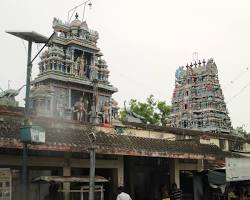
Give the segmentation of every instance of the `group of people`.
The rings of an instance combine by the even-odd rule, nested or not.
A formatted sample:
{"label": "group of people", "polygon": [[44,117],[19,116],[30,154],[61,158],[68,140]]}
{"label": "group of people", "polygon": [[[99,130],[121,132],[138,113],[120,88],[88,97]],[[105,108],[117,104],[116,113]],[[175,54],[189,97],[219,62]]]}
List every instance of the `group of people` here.
{"label": "group of people", "polygon": [[244,186],[240,185],[242,186],[238,186],[236,187],[230,186],[228,187],[226,192],[227,194],[227,200],[250,200],[250,186]]}
{"label": "group of people", "polygon": [[[164,188],[163,186],[162,191],[162,200],[181,200],[182,198],[182,192],[179,188],[178,190],[176,183],[173,183],[172,186],[170,193],[165,186]],[[129,194],[128,194],[124,192],[124,188],[122,187],[118,187],[118,192],[117,199],[115,200],[132,200]]]}
{"label": "group of people", "polygon": [[170,191],[168,191],[166,187],[163,187],[162,196],[162,200],[181,200],[182,198],[182,192],[179,188],[178,190],[176,183],[173,183]]}

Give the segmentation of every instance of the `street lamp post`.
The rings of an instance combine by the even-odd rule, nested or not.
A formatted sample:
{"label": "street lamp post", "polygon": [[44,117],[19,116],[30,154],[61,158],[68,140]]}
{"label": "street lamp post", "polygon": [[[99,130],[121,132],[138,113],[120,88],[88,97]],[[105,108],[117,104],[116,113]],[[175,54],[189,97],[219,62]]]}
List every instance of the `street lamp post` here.
{"label": "street lamp post", "polygon": [[29,100],[30,92],[30,82],[31,72],[32,66],[31,59],[32,45],[32,41],[28,41],[28,51],[27,66],[26,84],[26,89],[25,104],[25,113],[28,114],[29,114],[29,110],[30,104]]}
{"label": "street lamp post", "polygon": [[[28,117],[30,113],[30,81],[32,66],[32,64],[35,59],[40,53],[47,44],[54,34],[54,33],[48,38],[44,36],[33,31],[5,31],[8,33],[15,36],[25,40],[28,41],[28,51],[27,64],[26,85],[25,106],[25,127],[21,128],[20,133],[21,131],[21,140],[23,143],[22,165],[21,185],[22,191],[22,197],[21,195],[22,200],[26,200],[28,199],[27,184],[27,175],[28,167],[27,169],[28,157],[28,143],[32,141],[31,136],[31,128],[30,126]],[[32,49],[32,44],[33,42],[38,43],[45,43],[45,44],[31,61]],[[28,135],[31,138],[27,138]]]}

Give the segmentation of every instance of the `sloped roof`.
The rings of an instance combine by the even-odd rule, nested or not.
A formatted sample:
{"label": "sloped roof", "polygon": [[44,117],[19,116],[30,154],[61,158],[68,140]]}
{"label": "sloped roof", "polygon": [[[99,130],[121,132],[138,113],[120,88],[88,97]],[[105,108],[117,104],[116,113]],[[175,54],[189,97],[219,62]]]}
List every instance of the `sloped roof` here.
{"label": "sloped roof", "polygon": [[[121,135],[101,132],[102,131],[95,131],[96,135],[96,151],[98,154],[121,155],[140,156],[161,157],[193,159],[210,159],[208,160],[220,159],[224,160],[224,154],[222,150],[215,145],[200,144],[200,143],[193,141],[171,141],[164,139],[145,138],[125,135]],[[46,135],[46,143],[37,145],[29,145],[29,148],[38,151],[50,151],[73,152],[87,152],[87,150],[90,146],[90,142],[88,136],[90,132],[90,128],[95,128],[76,124],[65,124],[62,127],[59,122],[56,126],[56,121],[48,120],[55,125],[51,126],[41,121],[34,119],[33,121],[45,129]],[[22,143],[20,142],[19,131],[24,117],[10,115],[12,116],[0,116],[0,148],[13,148],[22,149]]]}
{"label": "sloped roof", "polygon": [[158,131],[161,132],[172,133],[178,135],[200,136],[203,136],[219,138],[224,138],[230,140],[235,140],[237,137],[237,141],[247,141],[247,140],[243,138],[236,135],[230,134],[220,133],[204,132],[206,131],[187,129],[179,128],[168,126],[162,126],[147,124],[131,122],[123,122],[124,125],[131,128],[138,128],[148,130]]}

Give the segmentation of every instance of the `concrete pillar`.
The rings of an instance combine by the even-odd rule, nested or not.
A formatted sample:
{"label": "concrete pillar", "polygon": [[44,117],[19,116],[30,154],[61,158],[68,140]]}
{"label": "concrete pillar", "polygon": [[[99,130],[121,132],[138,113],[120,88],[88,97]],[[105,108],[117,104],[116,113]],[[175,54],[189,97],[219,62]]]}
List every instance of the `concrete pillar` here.
{"label": "concrete pillar", "polygon": [[197,171],[200,171],[204,170],[204,160],[203,159],[201,160],[197,160]]}
{"label": "concrete pillar", "polygon": [[[70,153],[69,155],[68,153],[64,155],[64,160],[65,158],[64,163],[63,172],[63,176],[71,176],[71,172],[70,159]],[[70,183],[64,183],[63,186],[63,190],[70,190]],[[68,192],[64,192],[64,200],[70,200],[70,193]]]}
{"label": "concrete pillar", "polygon": [[95,66],[95,62],[96,56],[94,53],[91,58],[91,65],[94,66]]}
{"label": "concrete pillar", "polygon": [[124,186],[124,158],[123,156],[119,156],[118,159],[118,186]]}
{"label": "concrete pillar", "polygon": [[[71,169],[68,165],[67,167],[63,167],[63,176],[70,176],[71,174]],[[64,183],[63,186],[63,190],[70,190],[70,183]],[[64,200],[70,200],[70,193],[68,192],[64,192]]]}
{"label": "concrete pillar", "polygon": [[116,199],[117,191],[117,187],[119,186],[118,181],[118,169],[112,169],[112,179],[114,179],[110,182],[113,183],[109,186],[111,186],[110,191],[110,192],[112,195],[108,197],[111,199]]}
{"label": "concrete pillar", "polygon": [[71,108],[71,88],[69,88],[68,91],[68,108]]}
{"label": "concrete pillar", "polygon": [[180,176],[179,163],[179,159],[171,159],[170,162],[170,184],[173,185],[171,184],[176,183],[178,188],[180,188]]}
{"label": "concrete pillar", "polygon": [[56,62],[52,61],[52,69],[54,72],[55,68],[55,63]]}
{"label": "concrete pillar", "polygon": [[129,162],[129,180],[128,178],[129,183],[126,183],[130,186],[128,188],[131,196],[133,200],[135,197],[135,191],[134,180],[136,172],[135,169],[135,164],[134,166],[135,159],[130,157],[128,160]]}

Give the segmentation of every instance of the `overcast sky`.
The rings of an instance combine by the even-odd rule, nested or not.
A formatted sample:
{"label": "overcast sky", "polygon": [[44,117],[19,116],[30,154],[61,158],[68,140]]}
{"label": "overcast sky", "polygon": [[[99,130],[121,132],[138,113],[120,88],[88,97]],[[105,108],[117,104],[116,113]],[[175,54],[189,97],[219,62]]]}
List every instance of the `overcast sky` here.
{"label": "overcast sky", "polygon": [[[246,129],[250,131],[250,73],[247,69],[250,65],[250,0],[244,0],[159,0],[92,0],[93,6],[91,10],[86,8],[85,18],[90,28],[97,30],[100,35],[98,45],[102,51],[111,71],[110,82],[120,90],[114,96],[122,107],[123,101],[133,98],[144,101],[151,93],[156,99],[163,100],[170,104],[174,87],[175,73],[176,68],[192,61],[193,52],[197,52],[200,59],[214,58],[218,67],[219,77],[231,119],[234,127],[245,125]],[[0,5],[0,36],[1,40],[0,49],[1,64],[0,81],[0,88],[7,89],[9,79],[11,88],[18,88],[25,83],[27,53],[23,42],[19,39],[5,33],[5,30],[33,30],[48,36],[52,33],[52,21],[55,16],[66,22],[68,10],[83,2],[82,0],[21,0],[1,0]],[[32,78],[36,76],[38,68],[34,63]],[[23,106],[24,91],[17,98]],[[33,54],[37,53],[38,45],[33,45]],[[82,10],[78,9],[79,15],[82,16]]]}

